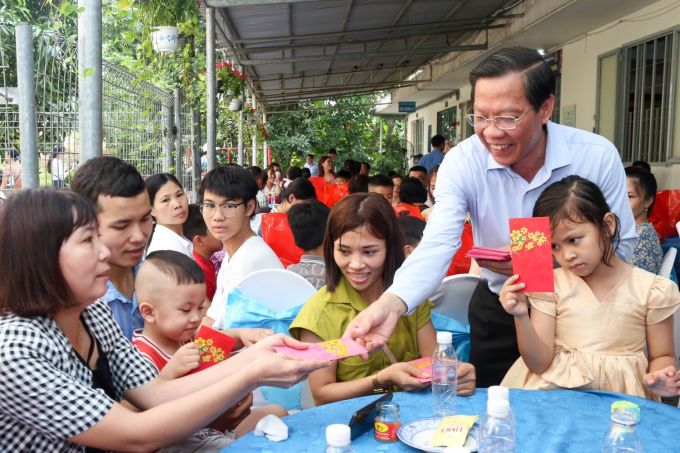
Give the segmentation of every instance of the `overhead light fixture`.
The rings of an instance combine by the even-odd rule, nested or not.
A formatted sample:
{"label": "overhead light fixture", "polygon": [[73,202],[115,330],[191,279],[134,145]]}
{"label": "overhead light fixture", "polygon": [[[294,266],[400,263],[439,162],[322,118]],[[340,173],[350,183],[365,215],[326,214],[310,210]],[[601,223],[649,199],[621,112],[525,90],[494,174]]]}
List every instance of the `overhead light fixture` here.
{"label": "overhead light fixture", "polygon": [[545,55],[546,51],[544,50],[546,49],[540,48],[537,49],[538,53],[542,56]]}

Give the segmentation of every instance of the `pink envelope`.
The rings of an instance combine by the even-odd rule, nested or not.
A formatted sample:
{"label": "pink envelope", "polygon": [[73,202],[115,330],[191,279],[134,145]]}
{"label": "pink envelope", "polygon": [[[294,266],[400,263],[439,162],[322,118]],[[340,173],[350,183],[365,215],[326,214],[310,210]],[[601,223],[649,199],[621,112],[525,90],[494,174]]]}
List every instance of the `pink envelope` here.
{"label": "pink envelope", "polygon": [[482,247],[472,247],[466,254],[467,257],[475,259],[483,259],[495,261],[507,261],[511,259],[510,252],[504,250]]}
{"label": "pink envelope", "polygon": [[299,358],[311,360],[339,360],[348,357],[367,353],[366,349],[358,344],[350,338],[330,340],[315,344],[308,343],[309,349],[301,350],[290,347],[284,346],[274,348],[277,353],[283,354],[289,357]]}
{"label": "pink envelope", "polygon": [[421,357],[423,358],[416,359],[409,362],[408,363],[413,366],[420,369],[429,376],[428,377],[416,378],[421,383],[431,382],[432,378],[431,379],[432,373],[432,357]]}

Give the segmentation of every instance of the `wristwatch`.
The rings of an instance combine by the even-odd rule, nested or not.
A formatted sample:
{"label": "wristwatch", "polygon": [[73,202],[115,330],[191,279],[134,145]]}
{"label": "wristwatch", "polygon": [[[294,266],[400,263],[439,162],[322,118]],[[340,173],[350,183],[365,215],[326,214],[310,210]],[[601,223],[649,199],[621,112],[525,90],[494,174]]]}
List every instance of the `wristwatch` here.
{"label": "wristwatch", "polygon": [[371,381],[372,389],[374,394],[381,393],[386,393],[388,390],[387,386],[386,386],[382,383],[378,377],[377,373],[372,376]]}

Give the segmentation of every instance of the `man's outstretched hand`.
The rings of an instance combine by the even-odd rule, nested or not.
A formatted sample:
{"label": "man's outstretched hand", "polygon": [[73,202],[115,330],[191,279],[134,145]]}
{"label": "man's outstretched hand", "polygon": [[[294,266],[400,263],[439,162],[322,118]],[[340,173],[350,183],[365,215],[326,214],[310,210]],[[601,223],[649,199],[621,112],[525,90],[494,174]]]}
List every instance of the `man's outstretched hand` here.
{"label": "man's outstretched hand", "polygon": [[393,294],[389,293],[383,293],[379,298],[356,316],[349,324],[343,337],[350,337],[370,351],[380,348],[385,344],[393,332],[399,319],[407,311],[407,306],[400,298]]}

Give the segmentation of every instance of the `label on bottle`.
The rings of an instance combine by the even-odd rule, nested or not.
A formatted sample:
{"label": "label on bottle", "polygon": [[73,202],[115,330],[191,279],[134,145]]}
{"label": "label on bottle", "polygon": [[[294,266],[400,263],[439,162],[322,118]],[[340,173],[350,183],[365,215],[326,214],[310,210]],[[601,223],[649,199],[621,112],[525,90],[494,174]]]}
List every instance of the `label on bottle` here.
{"label": "label on bottle", "polygon": [[400,422],[384,423],[386,422],[374,421],[374,435],[375,439],[379,441],[392,442],[397,440],[397,432],[400,426]]}

